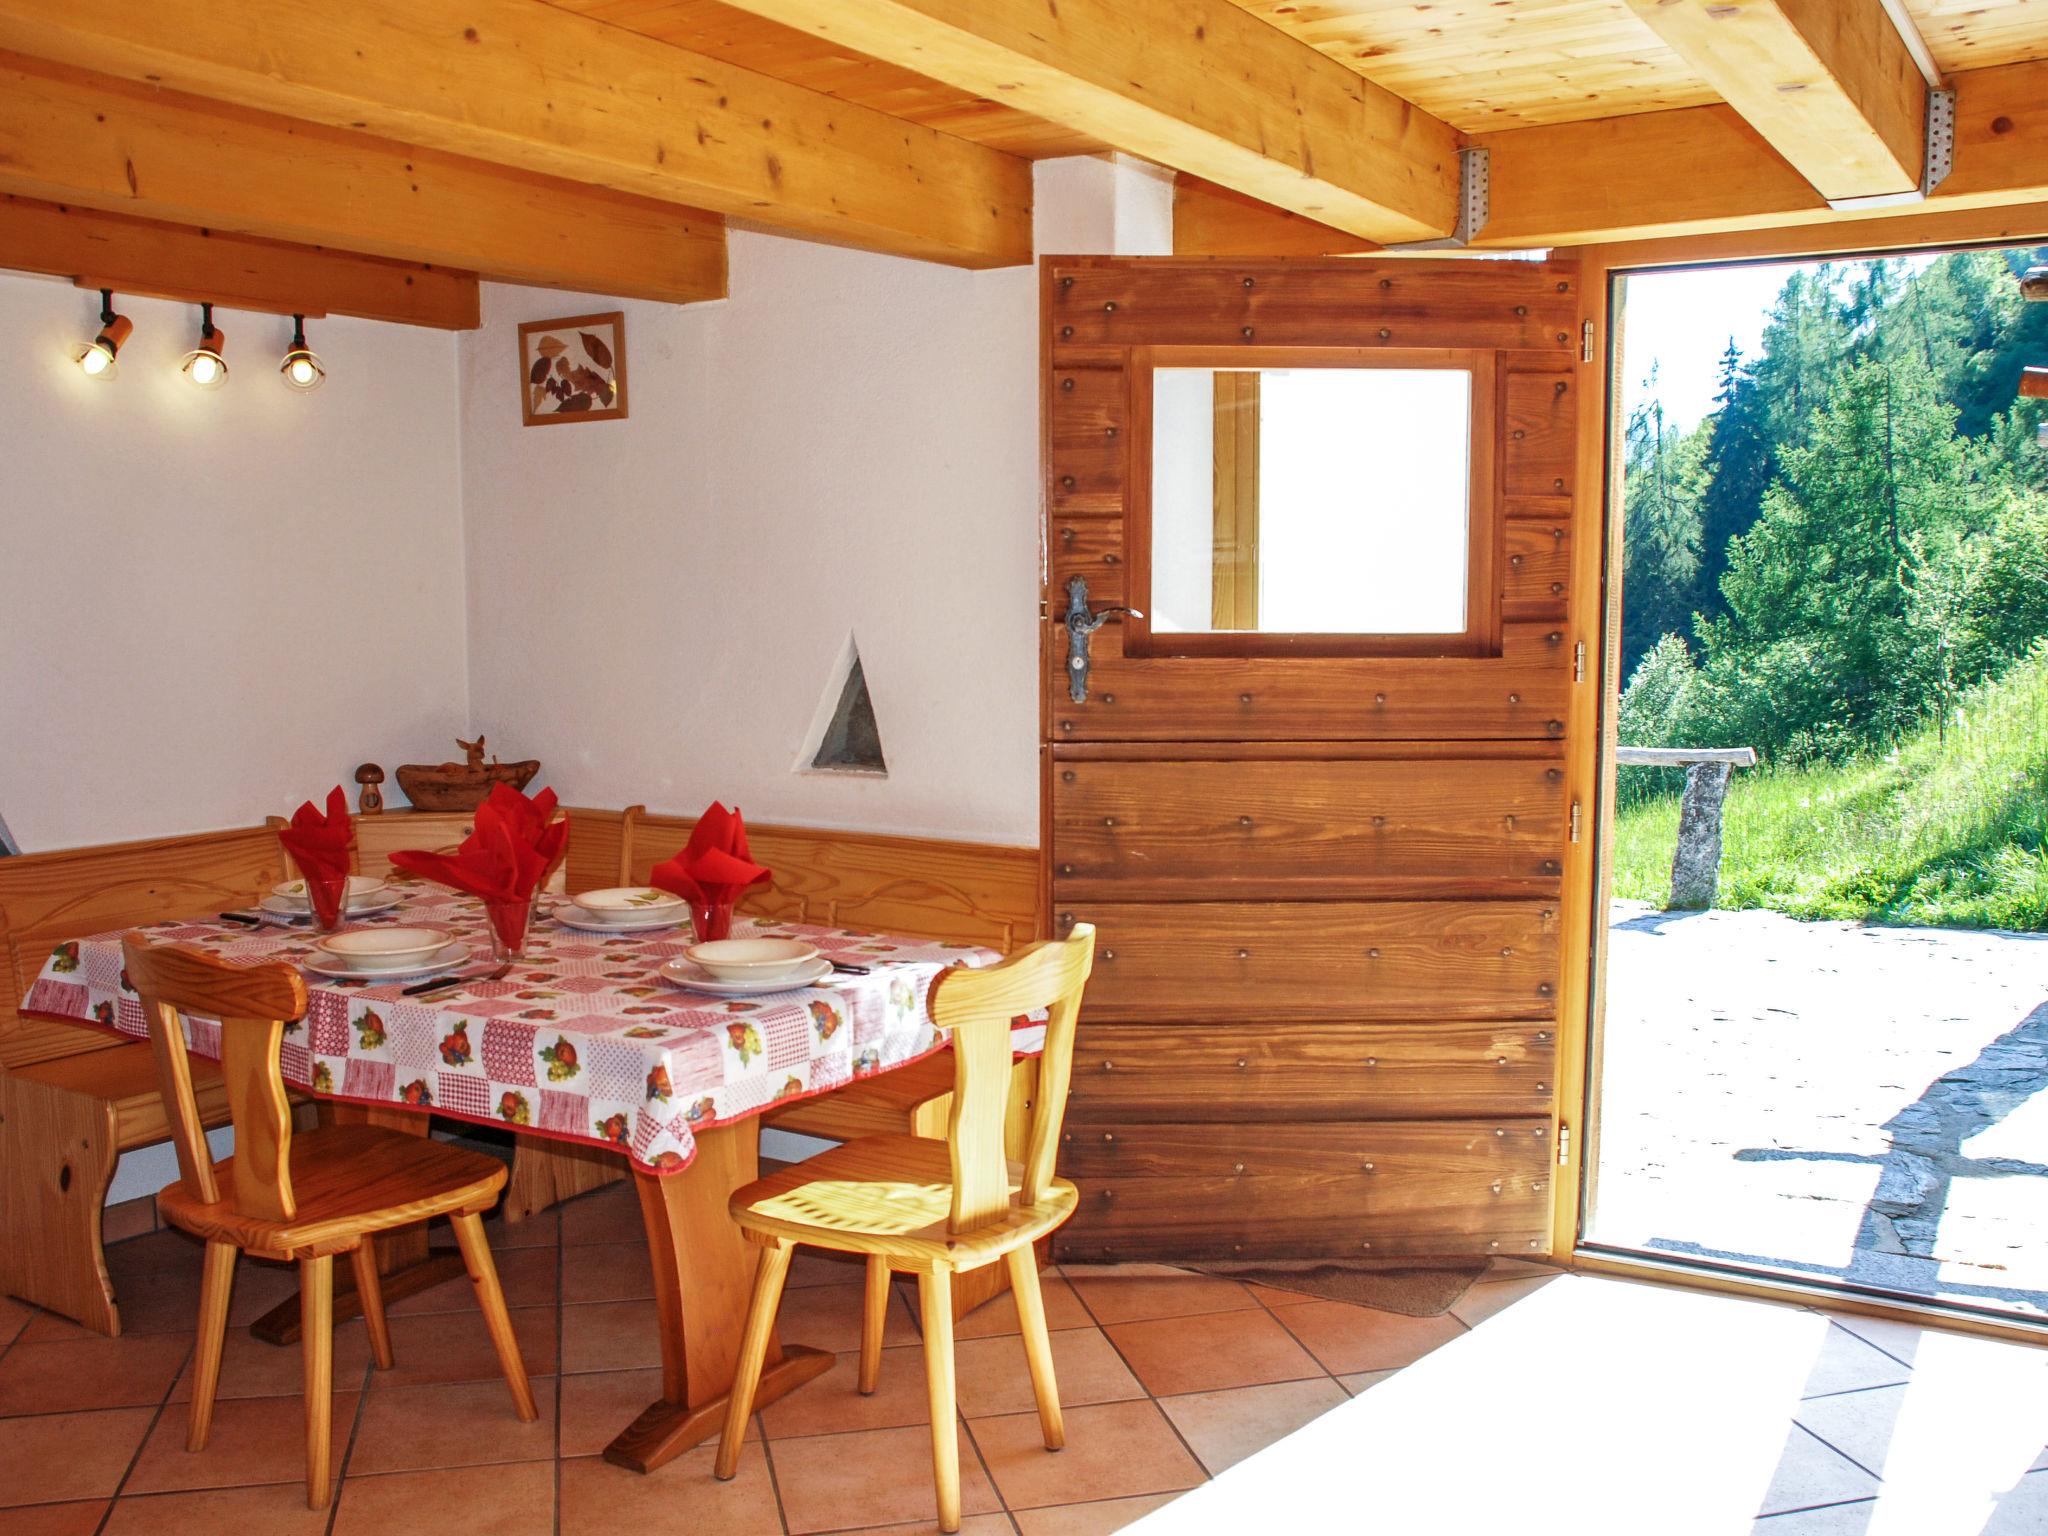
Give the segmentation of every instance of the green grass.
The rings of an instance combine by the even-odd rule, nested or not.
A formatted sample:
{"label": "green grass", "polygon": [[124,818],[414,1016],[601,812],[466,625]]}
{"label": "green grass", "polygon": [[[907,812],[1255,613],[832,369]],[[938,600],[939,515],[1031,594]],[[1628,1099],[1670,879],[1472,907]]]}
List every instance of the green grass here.
{"label": "green grass", "polygon": [[[1964,698],[1943,742],[1932,726],[1883,758],[1803,771],[1737,771],[1728,797],[1717,907],[1771,909],[1804,919],[1864,919],[1893,924],[2048,931],[2048,648],[2039,648],[2007,674]],[[1614,890],[1618,897],[1664,904],[1679,812],[1675,795],[1623,808],[1615,827]]]}

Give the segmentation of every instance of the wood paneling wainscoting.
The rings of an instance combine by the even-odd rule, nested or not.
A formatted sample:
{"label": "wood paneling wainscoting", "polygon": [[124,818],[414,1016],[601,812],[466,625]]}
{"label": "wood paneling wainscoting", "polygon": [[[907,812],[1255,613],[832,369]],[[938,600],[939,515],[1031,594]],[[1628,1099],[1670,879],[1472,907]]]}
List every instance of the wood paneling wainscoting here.
{"label": "wood paneling wainscoting", "polygon": [[[1580,859],[1571,771],[1584,623],[1597,607],[1577,589],[1581,541],[1599,542],[1598,501],[1579,484],[1582,295],[1572,262],[1187,260],[1050,257],[1041,266],[1046,527],[1043,668],[1045,881],[1053,933],[1094,922],[1099,953],[1080,1027],[1062,1169],[1082,1187],[1082,1206],[1056,1245],[1071,1260],[1542,1254],[1553,1249],[1562,1006],[1573,966],[1563,901]],[[1316,635],[1243,644],[1106,623],[1093,635],[1086,701],[1069,697],[1066,583],[1082,575],[1093,610],[1145,598],[1150,507],[1149,359],[1173,347],[1243,350],[1247,366],[1353,366],[1362,352],[1461,349],[1473,359],[1476,480],[1470,515],[1487,531],[1478,654]]]}

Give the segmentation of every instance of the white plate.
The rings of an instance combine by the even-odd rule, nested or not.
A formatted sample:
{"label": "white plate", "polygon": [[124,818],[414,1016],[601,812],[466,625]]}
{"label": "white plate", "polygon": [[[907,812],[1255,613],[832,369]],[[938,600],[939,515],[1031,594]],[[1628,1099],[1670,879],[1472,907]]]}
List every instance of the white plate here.
{"label": "white plate", "polygon": [[413,979],[466,964],[474,957],[469,944],[459,941],[453,941],[424,962],[389,970],[363,970],[332,964],[317,952],[300,962],[302,969],[308,973],[332,980],[360,982],[381,982]]}
{"label": "white plate", "polygon": [[[399,893],[387,887],[372,895],[350,898],[342,914],[347,917],[363,917],[378,914],[395,909],[403,899]],[[286,922],[311,920],[310,908],[274,894],[264,898],[258,905],[258,910],[274,919]]]}
{"label": "white plate", "polygon": [[672,985],[713,996],[730,997],[751,997],[791,991],[811,986],[832,975],[832,964],[827,958],[819,957],[810,969],[769,982],[721,982],[713,980],[692,962],[678,958],[665,963],[657,973]]}
{"label": "white plate", "polygon": [[[347,899],[351,902],[360,901],[384,890],[387,883],[383,878],[351,874],[347,878],[348,886]],[[301,907],[308,902],[304,879],[298,879],[274,885],[271,895]]]}
{"label": "white plate", "polygon": [[798,940],[775,938],[721,939],[689,946],[684,955],[712,979],[724,982],[755,982],[766,983],[786,980],[809,970],[820,954],[814,946]]}
{"label": "white plate", "polygon": [[632,933],[672,929],[687,923],[690,919],[686,908],[676,915],[620,920],[602,918],[566,901],[555,906],[550,916],[566,927],[584,931],[614,933]]}
{"label": "white plate", "polygon": [[571,894],[570,900],[593,918],[631,922],[658,915],[673,921],[687,914],[687,903],[679,896],[655,888],[642,886],[595,889]]}

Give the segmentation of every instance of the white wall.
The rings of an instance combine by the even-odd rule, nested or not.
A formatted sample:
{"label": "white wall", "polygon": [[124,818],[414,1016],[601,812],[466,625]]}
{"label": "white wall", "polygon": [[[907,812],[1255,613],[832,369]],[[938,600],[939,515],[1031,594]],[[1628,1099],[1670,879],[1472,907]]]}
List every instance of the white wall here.
{"label": "white wall", "polygon": [[347,779],[359,761],[438,760],[467,721],[454,338],[448,333],[346,320],[311,321],[310,339],[331,370],[323,390],[298,396],[275,372],[290,335],[290,319],[218,310],[232,375],[220,391],[198,391],[178,376],[178,361],[198,336],[197,307],[121,298],[136,327],[112,382],[86,380],[67,353],[97,330],[98,297],[57,281],[0,273],[0,334],[8,338],[11,373],[0,430],[0,521],[7,558],[0,586],[0,812],[25,851],[247,824]]}
{"label": "white wall", "polygon": [[[719,797],[757,819],[1028,844],[1036,839],[1037,599],[1036,278],[1028,268],[979,274],[735,230],[729,300],[685,309],[487,286],[483,328],[462,341],[463,471],[469,562],[472,721],[509,755],[536,756],[565,800],[692,813]],[[630,417],[622,422],[522,427],[515,340],[518,323],[585,309],[625,308]],[[793,772],[849,631],[857,639],[889,766],[888,778]]]}

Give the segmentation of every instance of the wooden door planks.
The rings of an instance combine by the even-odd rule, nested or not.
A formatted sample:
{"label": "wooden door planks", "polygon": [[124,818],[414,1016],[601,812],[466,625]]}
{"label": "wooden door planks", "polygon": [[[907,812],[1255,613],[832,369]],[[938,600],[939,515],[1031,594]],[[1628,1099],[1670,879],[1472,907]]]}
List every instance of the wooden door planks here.
{"label": "wooden door planks", "polygon": [[1419,1018],[1540,1019],[1552,1015],[1558,980],[1557,904],[1538,901],[1437,902],[1065,903],[1055,882],[1055,932],[1065,933],[1077,919],[1096,924],[1099,948],[1087,1001],[1093,1022],[1212,1021],[1247,1028],[1253,1020],[1306,1019],[1410,1020]]}
{"label": "wooden door planks", "polygon": [[1566,817],[1561,768],[1541,758],[1485,760],[1174,760],[1058,763],[1052,831],[1055,887],[1063,904],[1099,900],[1254,900],[1301,897],[1556,895],[1561,871],[1556,848]]}
{"label": "wooden door planks", "polygon": [[1112,1132],[1077,1123],[1063,1132],[1063,1168],[1083,1190],[1080,1206],[1062,1235],[1061,1253],[1071,1259],[1106,1257],[1234,1258],[1280,1252],[1299,1258],[1481,1255],[1540,1252],[1548,1244],[1551,1138],[1548,1118],[1487,1121],[1261,1124],[1253,1127],[1159,1124],[1127,1125]]}
{"label": "wooden door planks", "polygon": [[[1073,1258],[1534,1253],[1549,1248],[1563,966],[1561,905],[1571,825],[1566,737],[1575,713],[1587,530],[1579,420],[1580,280],[1574,263],[1053,259],[1044,270],[1046,507],[1044,860],[1054,930],[1094,921],[1100,945],[1077,1052],[1063,1169],[1083,1187],[1082,1210],[1059,1244]],[[1491,434],[1473,512],[1492,521],[1489,655],[1346,655],[1344,642],[1290,642],[1278,654],[1127,655],[1120,622],[1094,633],[1087,701],[1068,698],[1066,583],[1081,575],[1098,611],[1142,591],[1149,412],[1133,381],[1175,348],[1224,349],[1261,366],[1289,366],[1285,349],[1460,349],[1489,358]]]}
{"label": "wooden door planks", "polygon": [[1234,1030],[1176,1024],[1110,1024],[1083,1022],[1077,1037],[1068,1110],[1072,1122],[1272,1122],[1500,1117],[1546,1114],[1555,1088],[1556,1028],[1545,1022],[1265,1023]]}

